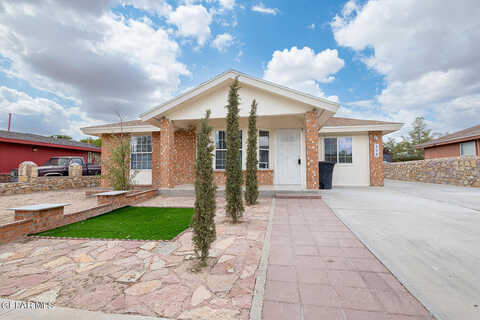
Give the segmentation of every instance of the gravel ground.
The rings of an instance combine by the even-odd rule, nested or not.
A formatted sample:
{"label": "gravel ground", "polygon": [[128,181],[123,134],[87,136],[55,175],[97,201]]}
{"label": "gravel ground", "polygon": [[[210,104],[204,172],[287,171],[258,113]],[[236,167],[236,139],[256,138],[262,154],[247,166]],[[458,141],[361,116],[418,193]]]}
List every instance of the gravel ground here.
{"label": "gravel ground", "polygon": [[20,194],[0,197],[0,225],[14,221],[14,212],[6,209],[8,208],[44,203],[68,203],[72,205],[65,207],[65,213],[70,213],[94,207],[96,204],[96,197],[85,198],[85,191],[90,190],[86,188],[84,189],[75,189],[56,191],[39,192],[27,194]]}

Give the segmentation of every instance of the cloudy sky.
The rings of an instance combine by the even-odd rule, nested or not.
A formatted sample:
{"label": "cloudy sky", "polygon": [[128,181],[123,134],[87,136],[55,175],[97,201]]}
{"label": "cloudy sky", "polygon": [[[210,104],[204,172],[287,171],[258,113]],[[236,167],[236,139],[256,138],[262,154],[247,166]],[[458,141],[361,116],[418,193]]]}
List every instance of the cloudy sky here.
{"label": "cloudy sky", "polygon": [[134,119],[142,112],[230,68],[340,102],[342,107],[337,115],[359,118],[398,121],[410,124],[416,116],[423,115],[435,132],[451,132],[480,123],[480,7],[477,0],[440,1],[436,0],[321,1],[295,0],[183,0],[17,0],[0,2],[0,129],[6,129],[9,111],[14,114],[13,130],[43,134],[66,134],[82,138],[79,128],[117,120],[117,111],[127,119]]}

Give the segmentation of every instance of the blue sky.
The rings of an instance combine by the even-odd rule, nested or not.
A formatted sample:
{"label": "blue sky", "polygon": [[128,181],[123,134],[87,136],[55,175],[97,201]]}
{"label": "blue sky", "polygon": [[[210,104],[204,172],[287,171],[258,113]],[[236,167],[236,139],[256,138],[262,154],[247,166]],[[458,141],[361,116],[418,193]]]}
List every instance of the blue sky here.
{"label": "blue sky", "polygon": [[478,124],[480,117],[480,63],[476,54],[480,46],[479,6],[472,0],[462,0],[455,4],[445,4],[432,0],[339,1],[329,0],[320,1],[192,0],[185,1],[111,0],[89,0],[80,2],[20,0],[0,5],[0,115],[0,129],[6,129],[9,111],[14,114],[13,130],[45,134],[68,134],[78,138],[83,136],[78,128],[117,120],[116,112],[120,112],[126,119],[133,119],[142,112],[230,68],[330,99],[338,101],[343,104],[337,116],[405,122],[407,126],[397,136],[405,133],[416,116],[424,116],[432,129],[437,132],[451,132]]}

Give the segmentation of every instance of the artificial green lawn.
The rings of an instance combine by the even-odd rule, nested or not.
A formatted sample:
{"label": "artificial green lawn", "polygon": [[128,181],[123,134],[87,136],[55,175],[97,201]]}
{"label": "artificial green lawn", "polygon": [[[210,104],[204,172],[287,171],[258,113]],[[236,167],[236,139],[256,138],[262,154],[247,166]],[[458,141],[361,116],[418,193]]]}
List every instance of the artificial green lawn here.
{"label": "artificial green lawn", "polygon": [[86,238],[132,239],[151,240],[170,240],[189,227],[194,210],[193,208],[169,208],[147,207],[125,207],[102,215],[54,229],[35,234],[39,236]]}

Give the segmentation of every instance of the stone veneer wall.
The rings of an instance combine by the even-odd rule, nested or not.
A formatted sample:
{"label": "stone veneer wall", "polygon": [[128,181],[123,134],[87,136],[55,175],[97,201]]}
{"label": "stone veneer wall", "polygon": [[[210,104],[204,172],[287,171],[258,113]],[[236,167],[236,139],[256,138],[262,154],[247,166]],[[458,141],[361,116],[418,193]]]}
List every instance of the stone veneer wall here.
{"label": "stone veneer wall", "polygon": [[[257,179],[259,185],[273,185],[273,170],[257,170]],[[226,176],[224,171],[215,171],[214,174],[215,183],[219,186],[225,185],[226,181]],[[243,175],[243,182],[245,185],[245,180],[246,172],[245,170],[242,171]]]}
{"label": "stone veneer wall", "polygon": [[28,182],[4,183],[0,184],[0,196],[2,195],[25,194],[34,192],[69,189],[92,187],[99,187],[101,180],[101,176],[81,176],[77,177],[57,176],[51,176],[49,177],[30,177]]}
{"label": "stone veneer wall", "polygon": [[385,178],[389,179],[429,183],[448,184],[462,186],[480,187],[480,159],[475,156],[464,157],[444,158],[413,161],[406,162],[384,163]]}
{"label": "stone veneer wall", "polygon": [[[370,186],[384,186],[384,177],[383,154],[383,142],[382,132],[376,131],[372,131],[374,132],[369,132],[369,156],[370,162],[369,160],[370,176]],[[377,158],[374,157],[374,144],[379,143],[379,157]]]}
{"label": "stone veneer wall", "polygon": [[125,206],[137,204],[152,198],[158,195],[156,188],[143,191],[133,191],[121,197],[121,201],[113,201],[109,203],[102,204],[92,208],[68,214],[64,214],[63,208],[58,208],[36,212],[33,216],[27,217],[22,217],[20,212],[16,213],[15,222],[0,225],[0,244],[4,244],[27,236],[29,234],[35,233],[55,228],[76,222],[107,213],[111,211]]}
{"label": "stone veneer wall", "polygon": [[319,126],[318,115],[317,111],[310,111],[305,113],[305,133],[306,167],[306,189],[319,189],[319,158],[318,153],[319,133]]}

